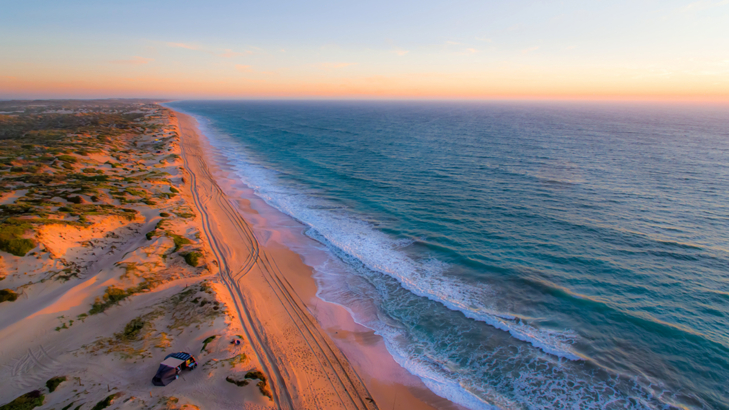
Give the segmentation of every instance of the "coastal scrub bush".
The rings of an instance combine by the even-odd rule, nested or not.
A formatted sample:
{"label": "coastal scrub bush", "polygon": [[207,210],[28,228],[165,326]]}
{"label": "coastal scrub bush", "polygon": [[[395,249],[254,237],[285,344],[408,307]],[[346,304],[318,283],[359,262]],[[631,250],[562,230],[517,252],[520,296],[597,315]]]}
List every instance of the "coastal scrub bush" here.
{"label": "coastal scrub bush", "polygon": [[17,300],[18,296],[13,290],[9,289],[3,289],[1,290],[0,291],[0,303],[7,301],[11,302]]}
{"label": "coastal scrub bush", "polygon": [[0,406],[0,410],[31,410],[36,407],[43,405],[44,400],[44,396],[40,390],[34,390],[16,398],[15,400],[2,406]]}
{"label": "coastal scrub bush", "polygon": [[[60,410],[69,410],[72,405],[76,402],[74,401],[73,401],[67,405]],[[81,405],[80,405],[73,410],[77,410],[80,409]]]}
{"label": "coastal scrub bush", "polygon": [[264,374],[260,371],[256,370],[253,370],[246,373],[245,378],[248,379],[257,379],[260,381],[256,384],[258,385],[260,393],[267,397],[272,398],[272,394],[267,384],[267,380]]}
{"label": "coastal scrub bush", "polygon": [[159,216],[165,218],[170,216],[170,214],[166,212],[160,212]]}
{"label": "coastal scrub bush", "polygon": [[61,161],[68,163],[75,163],[79,160],[75,157],[70,155],[60,155],[56,157]]}
{"label": "coastal scrub bush", "polygon": [[140,316],[131,321],[126,325],[124,330],[121,334],[117,334],[117,338],[124,340],[136,340],[138,337],[140,332],[146,324],[144,320]]}
{"label": "coastal scrub bush", "polygon": [[7,252],[16,256],[22,257],[26,255],[31,249],[35,248],[36,244],[32,239],[22,238],[26,231],[31,230],[31,225],[23,222],[7,221],[0,226],[0,250]]}
{"label": "coastal scrub bush", "polygon": [[49,390],[50,393],[54,392],[59,385],[63,382],[67,380],[66,376],[57,376],[50,379],[46,382],[46,386]]}
{"label": "coastal scrub bush", "polygon": [[192,241],[180,235],[175,234],[170,232],[167,232],[167,236],[168,236],[172,238],[175,245],[173,252],[177,252],[182,246],[193,243],[192,242]]}
{"label": "coastal scrub bush", "polygon": [[246,379],[257,379],[265,382],[266,381],[266,377],[265,376],[261,371],[257,370],[252,370],[248,372],[247,372],[245,376]]}
{"label": "coastal scrub bush", "polygon": [[91,410],[101,410],[106,408],[110,406],[115,399],[121,396],[121,393],[116,393],[106,397],[106,398],[98,402]]}
{"label": "coastal scrub bush", "polygon": [[129,296],[133,294],[133,290],[126,290],[113,286],[109,286],[101,298],[97,297],[89,313],[92,315],[103,312],[110,307],[117,304]]}
{"label": "coastal scrub bush", "polygon": [[174,187],[170,186],[170,192],[175,193],[179,193],[179,190]]}
{"label": "coastal scrub bush", "polygon": [[230,383],[232,383],[240,387],[245,386],[249,384],[249,381],[244,379],[242,380],[237,380],[233,378],[230,376],[229,376],[225,379]]}
{"label": "coastal scrub bush", "polygon": [[201,352],[205,351],[208,344],[214,340],[214,339],[218,336],[214,335],[207,338],[203,341],[203,346],[201,350]]}
{"label": "coastal scrub bush", "polygon": [[200,260],[202,256],[199,252],[193,252],[195,251],[185,254],[184,258],[186,262],[187,263],[191,266],[195,267],[199,266]]}
{"label": "coastal scrub bush", "polygon": [[64,198],[68,201],[76,204],[80,204],[85,201],[83,199],[83,198],[79,196],[71,196]]}

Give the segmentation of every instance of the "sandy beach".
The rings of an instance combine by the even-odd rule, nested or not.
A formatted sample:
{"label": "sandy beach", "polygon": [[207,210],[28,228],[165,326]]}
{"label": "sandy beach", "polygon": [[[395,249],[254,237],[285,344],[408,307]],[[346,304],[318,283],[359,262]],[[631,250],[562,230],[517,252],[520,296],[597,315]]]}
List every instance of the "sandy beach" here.
{"label": "sandy beach", "polygon": [[[193,118],[153,104],[124,106],[128,117],[115,117],[96,107],[98,117],[131,122],[120,130],[118,124],[65,135],[60,149],[43,135],[21,146],[9,139],[2,150],[18,157],[3,168],[2,215],[3,230],[0,275],[3,298],[0,304],[0,353],[4,359],[0,380],[0,404],[16,405],[30,401],[42,409],[124,408],[203,409],[234,408],[259,409],[410,409],[457,408],[434,394],[393,360],[379,335],[353,321],[347,309],[318,299],[314,272],[307,260],[318,257],[314,241],[303,235],[303,225],[269,207],[230,174],[230,167],[200,131]],[[199,369],[180,373],[179,379],[164,387],[153,386],[151,381],[161,361],[174,351],[194,354]]]}
{"label": "sandy beach", "polygon": [[257,355],[277,380],[273,384],[280,408],[405,408],[409,409],[456,408],[452,404],[430,392],[422,383],[399,366],[388,353],[381,338],[368,329],[355,323],[344,308],[321,300],[316,295],[316,286],[311,269],[298,254],[289,249],[285,244],[294,242],[303,246],[312,240],[304,236],[302,226],[271,208],[234,180],[224,162],[197,127],[195,118],[177,112],[186,167],[192,178],[192,190],[196,205],[201,211],[204,229],[213,253],[220,262],[222,276],[235,299],[244,327],[252,340],[256,341]]}

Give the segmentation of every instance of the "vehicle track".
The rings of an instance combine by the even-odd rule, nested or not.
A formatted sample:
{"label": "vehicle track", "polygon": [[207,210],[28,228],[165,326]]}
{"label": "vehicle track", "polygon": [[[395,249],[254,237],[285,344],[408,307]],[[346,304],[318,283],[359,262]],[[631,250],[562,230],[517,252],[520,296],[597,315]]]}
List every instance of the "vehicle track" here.
{"label": "vehicle track", "polygon": [[[365,385],[342,352],[332,344],[271,256],[261,249],[254,232],[217,183],[206,164],[200,147],[180,129],[182,153],[185,168],[191,180],[190,184],[193,201],[201,216],[204,233],[212,251],[219,264],[220,274],[234,301],[247,337],[251,342],[263,369],[271,377],[271,388],[277,407],[283,409],[299,408],[301,397],[292,398],[291,387],[299,394],[307,390],[307,386],[288,386],[287,381],[301,384],[299,380],[286,377],[286,369],[279,368],[277,359],[269,344],[266,329],[252,313],[244,294],[243,280],[254,268],[259,271],[288,317],[303,343],[309,350],[321,372],[326,378],[341,407],[345,409],[377,409]],[[215,222],[208,209],[210,203],[205,201],[214,201],[215,208],[222,211],[224,215],[216,214],[216,218],[235,228],[243,241],[247,253],[241,262],[235,262],[235,250],[218,238],[213,226]],[[316,406],[321,407],[317,397],[310,397]],[[242,244],[235,244],[239,249]]]}

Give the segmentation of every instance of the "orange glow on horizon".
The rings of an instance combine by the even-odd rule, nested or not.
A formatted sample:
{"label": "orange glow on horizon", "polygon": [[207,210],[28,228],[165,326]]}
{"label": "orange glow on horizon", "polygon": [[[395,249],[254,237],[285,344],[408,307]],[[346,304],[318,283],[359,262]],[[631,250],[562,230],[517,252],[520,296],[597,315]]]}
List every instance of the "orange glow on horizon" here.
{"label": "orange glow on horizon", "polygon": [[224,78],[211,79],[206,76],[150,76],[128,77],[102,76],[75,78],[68,76],[57,78],[24,78],[0,76],[1,98],[86,98],[139,97],[181,99],[289,98],[402,99],[530,99],[587,100],[644,100],[729,102],[729,88],[690,79],[679,82],[633,80],[624,78],[598,82],[587,77],[555,78],[544,79],[527,76],[510,80],[502,73],[489,73],[482,75],[467,73],[456,75],[433,73],[418,73],[409,75],[326,78],[322,76],[303,78],[279,76],[247,76],[238,73]]}

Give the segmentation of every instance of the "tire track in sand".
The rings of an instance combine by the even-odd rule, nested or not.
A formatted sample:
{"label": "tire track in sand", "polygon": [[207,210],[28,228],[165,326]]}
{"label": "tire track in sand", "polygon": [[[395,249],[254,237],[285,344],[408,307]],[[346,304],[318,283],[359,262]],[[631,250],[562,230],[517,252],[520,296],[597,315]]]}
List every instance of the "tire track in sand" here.
{"label": "tire track in sand", "polygon": [[[345,409],[377,409],[366,387],[342,352],[331,343],[296,292],[271,257],[262,251],[252,229],[215,181],[202,156],[201,148],[187,137],[187,132],[180,132],[184,165],[191,179],[190,186],[195,205],[202,218],[206,238],[219,264],[220,274],[234,301],[247,337],[251,342],[264,372],[270,375],[272,391],[276,405],[282,409],[295,409],[300,400],[294,400],[287,384],[299,382],[296,378],[286,378],[287,374],[277,364],[276,356],[268,344],[266,329],[251,312],[244,297],[241,281],[254,267],[258,268],[305,345],[315,359],[314,363],[326,378],[337,398],[341,407]],[[234,228],[245,242],[246,254],[241,263],[235,260],[235,250],[218,238],[214,228],[214,219],[225,223]],[[207,201],[214,201],[214,207],[223,212],[212,217],[208,210]],[[305,391],[304,386],[295,386],[298,393]],[[309,398],[320,408],[317,397]]]}

